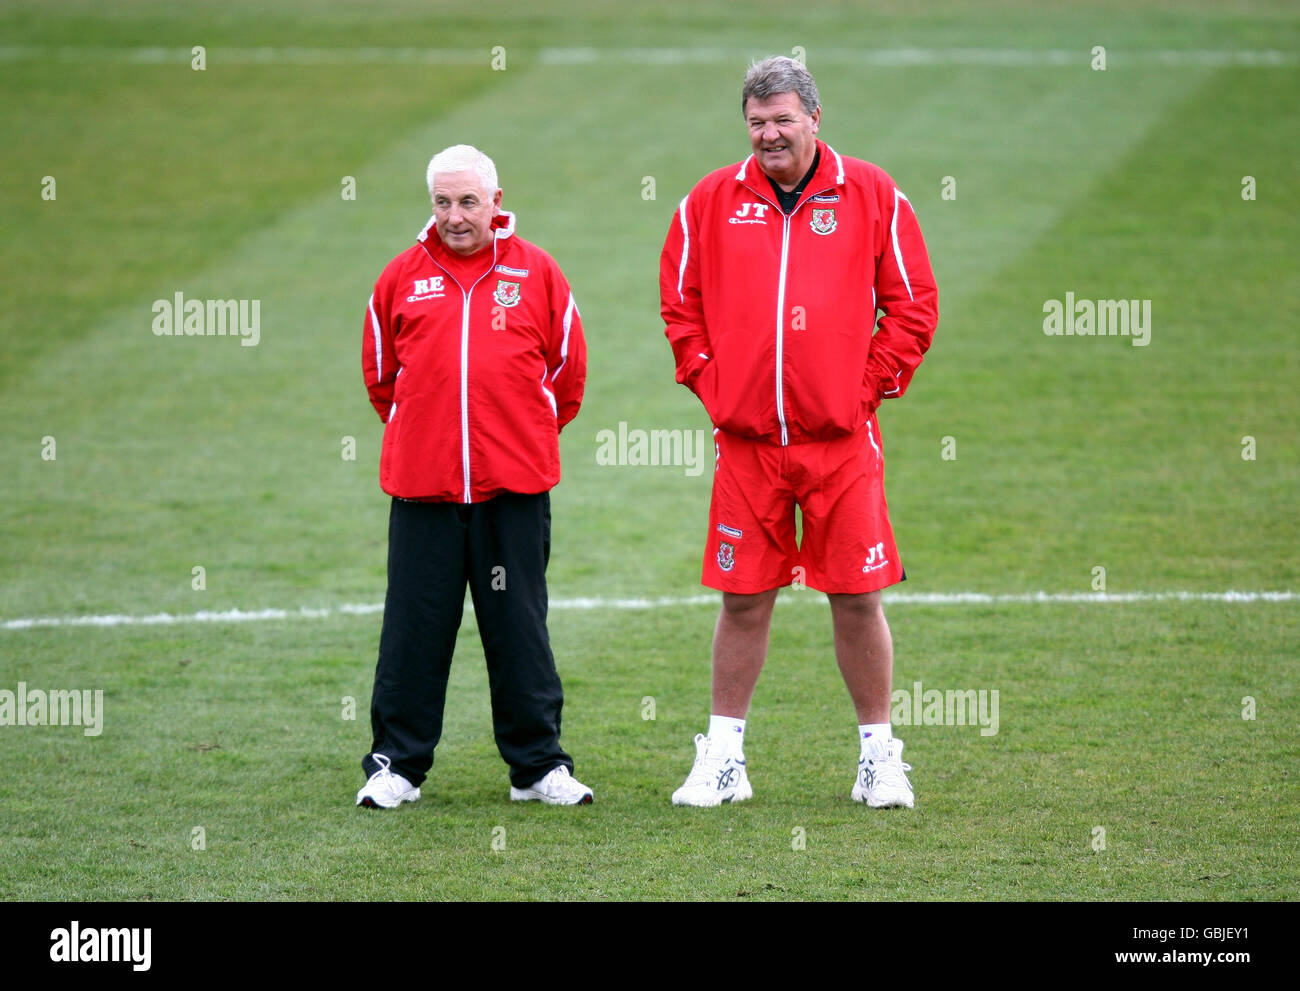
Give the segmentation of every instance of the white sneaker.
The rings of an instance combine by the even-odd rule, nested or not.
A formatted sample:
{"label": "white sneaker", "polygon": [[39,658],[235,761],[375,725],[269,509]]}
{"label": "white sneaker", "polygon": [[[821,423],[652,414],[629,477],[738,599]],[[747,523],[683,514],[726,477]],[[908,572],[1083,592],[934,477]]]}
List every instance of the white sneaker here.
{"label": "white sneaker", "polygon": [[745,760],[710,751],[710,738],[698,733],[694,739],[696,750],[696,761],[683,786],[672,794],[672,804],[676,806],[695,806],[706,807],[750,799],[753,794],[747,775]]}
{"label": "white sneaker", "polygon": [[857,778],[851,796],[854,801],[864,802],[871,807],[914,807],[914,799],[912,789],[905,772],[912,770],[911,765],[902,762],[903,741],[894,738],[890,740],[869,741],[868,754],[860,759]]}
{"label": "white sneaker", "polygon": [[414,802],[421,797],[420,790],[401,775],[391,772],[391,759],[384,754],[374,753],[372,756],[375,762],[380,765],[380,769],[372,774],[362,789],[358,791],[356,804],[370,809],[395,808],[403,802]]}
{"label": "white sneaker", "polygon": [[528,801],[539,800],[547,804],[558,805],[581,805],[592,804],[594,796],[592,790],[574,779],[566,766],[562,765],[553,769],[542,778],[527,788],[521,789],[511,786],[510,797],[511,801]]}

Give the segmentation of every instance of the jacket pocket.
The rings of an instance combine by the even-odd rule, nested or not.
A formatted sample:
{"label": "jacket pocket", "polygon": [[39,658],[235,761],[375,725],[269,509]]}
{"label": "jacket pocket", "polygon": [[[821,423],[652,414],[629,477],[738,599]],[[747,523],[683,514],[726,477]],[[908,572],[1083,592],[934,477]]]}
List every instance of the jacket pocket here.
{"label": "jacket pocket", "polygon": [[708,361],[695,380],[694,392],[701,401],[712,423],[717,424],[718,420],[718,390],[716,362],[716,358]]}

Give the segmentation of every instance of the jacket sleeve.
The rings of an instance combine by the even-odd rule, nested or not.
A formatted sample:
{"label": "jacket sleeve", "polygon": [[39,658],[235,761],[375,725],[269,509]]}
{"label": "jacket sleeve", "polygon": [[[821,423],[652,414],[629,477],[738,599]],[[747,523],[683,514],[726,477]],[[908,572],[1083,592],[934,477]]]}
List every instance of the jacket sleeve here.
{"label": "jacket sleeve", "polygon": [[552,271],[551,294],[551,324],[546,356],[546,384],[555,401],[557,424],[557,430],[561,430],[577,415],[584,395],[587,366],[586,344],[581,319],[573,292],[556,264]]}
{"label": "jacket sleeve", "polygon": [[872,412],[885,399],[902,397],[932,341],[938,318],[937,292],[925,244],[910,200],[887,178],[882,196],[882,216],[888,217],[888,229],[876,274],[875,303],[881,315],[871,343],[864,378],[864,399]]}
{"label": "jacket sleeve", "polygon": [[709,376],[703,375],[714,357],[705,323],[701,290],[699,253],[695,217],[690,207],[693,193],[682,199],[670,225],[660,261],[660,283],[661,315],[665,324],[665,334],[671,344],[676,364],[676,381],[690,388],[701,400],[710,412]]}
{"label": "jacket sleeve", "polygon": [[381,275],[369,300],[364,320],[362,340],[362,370],[370,401],[382,421],[386,423],[392,411],[395,382],[399,369],[394,346],[395,330],[391,322],[391,294],[385,276]]}

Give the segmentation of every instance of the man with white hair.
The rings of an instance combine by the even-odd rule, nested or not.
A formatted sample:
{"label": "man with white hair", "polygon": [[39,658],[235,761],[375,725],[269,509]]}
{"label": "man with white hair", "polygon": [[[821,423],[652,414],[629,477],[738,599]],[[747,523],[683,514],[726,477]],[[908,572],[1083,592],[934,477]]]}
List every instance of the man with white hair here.
{"label": "man with white hair", "polygon": [[589,805],[594,793],[572,776],[573,761],[559,744],[563,692],[549,643],[545,573],[550,551],[549,491],[560,479],[558,433],[578,412],[585,384],[586,348],[577,306],[560,268],[548,253],[517,236],[515,214],[501,210],[502,193],[492,159],[469,145],[456,145],[432,157],[426,176],[434,213],[413,246],[391,260],[376,282],[364,320],[362,364],[370,401],[385,424],[380,466],[380,487],[391,496],[387,594],[371,708],[373,744],[362,763],[368,779],[357,795],[357,805],[388,809],[417,800],[441,735],[447,682],[468,583],[487,663],[496,743],[510,770],[510,800]]}

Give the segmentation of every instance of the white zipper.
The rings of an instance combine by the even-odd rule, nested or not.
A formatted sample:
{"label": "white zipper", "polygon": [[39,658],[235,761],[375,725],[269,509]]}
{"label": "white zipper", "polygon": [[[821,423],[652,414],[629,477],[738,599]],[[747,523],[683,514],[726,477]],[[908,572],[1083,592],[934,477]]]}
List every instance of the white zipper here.
{"label": "white zipper", "polygon": [[470,472],[470,452],[468,428],[468,355],[470,302],[474,286],[471,286],[468,292],[463,291],[464,300],[462,315],[461,358],[461,417],[462,439],[463,491],[463,502],[467,504],[471,502]]}
{"label": "white zipper", "polygon": [[462,315],[461,360],[461,374],[460,378],[461,394],[462,460],[463,473],[463,503],[467,504],[471,503],[471,487],[468,409],[468,364],[470,307],[473,291],[478,283],[495,271],[498,257],[498,248],[494,237],[492,266],[471,285],[468,291],[461,289],[464,299]]}
{"label": "white zipper", "polygon": [[776,346],[775,377],[776,400],[782,447],[788,445],[788,433],[784,414],[783,371],[784,301],[791,215],[781,212],[783,217],[783,237],[776,314]]}
{"label": "white zipper", "polygon": [[778,289],[776,320],[776,365],[775,384],[778,418],[780,426],[782,446],[788,446],[788,433],[784,415],[784,402],[783,377],[784,300],[789,241],[790,220],[799,207],[814,195],[821,195],[837,187],[828,187],[817,193],[809,194],[807,189],[790,214],[786,214],[779,205],[765,194],[744,182],[745,188],[771,205],[783,218],[783,237]]}

